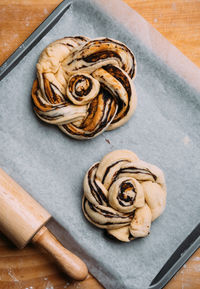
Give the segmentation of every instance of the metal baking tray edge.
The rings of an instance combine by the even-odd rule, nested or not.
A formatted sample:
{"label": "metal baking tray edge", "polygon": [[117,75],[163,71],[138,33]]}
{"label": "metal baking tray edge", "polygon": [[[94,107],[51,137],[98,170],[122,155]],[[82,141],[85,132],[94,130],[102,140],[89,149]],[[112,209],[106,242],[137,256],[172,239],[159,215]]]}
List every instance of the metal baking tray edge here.
{"label": "metal baking tray edge", "polygon": [[[15,51],[0,67],[0,80],[2,80],[28,53],[53,27],[57,22],[65,13],[71,5],[73,1],[71,0],[65,0],[57,7],[53,11],[39,26]],[[200,222],[183,242],[179,246],[159,272],[150,284],[149,289],[159,289],[163,288],[183,265],[192,255],[200,246]]]}
{"label": "metal baking tray edge", "polygon": [[70,0],[64,0],[64,1],[60,3],[60,5],[56,7],[53,11],[32,33],[14,52],[1,66],[0,69],[0,80],[2,80],[26,55],[45,35],[49,32],[58,21],[69,8],[71,5],[72,1]]}

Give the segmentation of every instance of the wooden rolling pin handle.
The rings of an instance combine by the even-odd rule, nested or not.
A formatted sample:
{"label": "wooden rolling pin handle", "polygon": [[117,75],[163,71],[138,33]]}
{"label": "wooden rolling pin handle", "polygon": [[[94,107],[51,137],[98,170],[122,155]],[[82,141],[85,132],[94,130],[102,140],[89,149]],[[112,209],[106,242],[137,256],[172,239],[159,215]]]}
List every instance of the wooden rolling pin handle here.
{"label": "wooden rolling pin handle", "polygon": [[63,270],[66,273],[72,278],[76,280],[83,280],[87,277],[88,273],[88,271],[87,267],[83,261],[81,259],[65,248],[62,245],[54,236],[44,225],[36,234],[32,239],[32,243],[33,243],[44,249],[52,256],[57,263]]}

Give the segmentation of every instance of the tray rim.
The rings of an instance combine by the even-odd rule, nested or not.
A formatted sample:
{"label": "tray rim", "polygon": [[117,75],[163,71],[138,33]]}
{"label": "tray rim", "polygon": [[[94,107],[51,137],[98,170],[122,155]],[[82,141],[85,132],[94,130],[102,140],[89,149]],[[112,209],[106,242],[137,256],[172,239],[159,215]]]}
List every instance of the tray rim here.
{"label": "tray rim", "polygon": [[[0,67],[0,81],[16,66],[31,50],[53,27],[57,22],[67,11],[73,2],[75,0],[63,0],[44,21],[40,24],[20,46],[8,57]],[[200,246],[200,222],[178,247],[171,256],[158,273],[154,278],[149,286],[149,289],[160,289],[164,287],[173,277],[177,272],[192,255]],[[124,10],[132,10],[138,21],[146,22],[150,29],[149,33],[155,35],[152,37],[161,37],[167,45],[173,48],[176,55],[177,55],[178,59],[182,58],[184,66],[189,63],[192,67],[193,73],[199,68],[194,64],[185,56],[174,46],[155,29],[141,16],[133,9],[126,4],[120,0],[117,1],[124,5]],[[174,68],[170,60],[166,61],[165,56],[160,54],[158,50],[151,47],[153,52],[159,56],[163,62],[164,62],[174,70],[179,76],[180,67],[174,69]],[[93,0],[100,8],[107,3],[107,0]],[[195,78],[191,85],[200,90],[200,82],[195,83]],[[117,15],[116,13],[116,9],[113,9],[113,15]],[[114,3],[115,0],[110,0],[109,4]],[[147,40],[146,44],[144,41],[145,46],[149,45]],[[105,9],[108,15],[109,9]],[[188,79],[181,75],[185,79],[188,83]],[[199,71],[199,77],[200,75],[200,69]],[[123,22],[123,19],[120,20]]]}
{"label": "tray rim", "polygon": [[43,22],[33,31],[30,35],[3,63],[0,67],[0,81],[25,57],[28,53],[53,27],[69,8],[71,6],[72,0],[64,0],[59,4]]}

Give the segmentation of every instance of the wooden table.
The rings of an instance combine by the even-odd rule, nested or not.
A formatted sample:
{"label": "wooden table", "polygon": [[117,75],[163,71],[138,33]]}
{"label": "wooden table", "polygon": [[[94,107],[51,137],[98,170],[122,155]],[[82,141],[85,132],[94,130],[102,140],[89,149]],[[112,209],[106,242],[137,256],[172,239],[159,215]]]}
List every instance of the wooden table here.
{"label": "wooden table", "polygon": [[[56,267],[48,257],[41,254],[40,251],[30,245],[20,251],[15,248],[4,236],[0,235],[0,289],[62,289],[60,288],[99,289],[103,287],[90,275],[84,282],[75,282],[66,278]],[[159,0],[123,0],[138,12],[189,58],[200,67],[200,0]],[[0,35],[0,63],[2,63],[31,33],[51,12],[62,0],[14,0],[0,0],[0,24],[1,28]],[[170,289],[188,288],[195,289],[200,288],[200,248],[181,269],[165,288]]]}

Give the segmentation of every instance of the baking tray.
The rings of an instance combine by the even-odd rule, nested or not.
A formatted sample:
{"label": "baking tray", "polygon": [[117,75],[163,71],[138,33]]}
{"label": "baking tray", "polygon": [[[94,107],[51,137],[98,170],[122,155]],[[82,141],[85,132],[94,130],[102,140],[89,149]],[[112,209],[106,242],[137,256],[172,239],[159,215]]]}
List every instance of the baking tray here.
{"label": "baking tray", "polygon": [[[0,79],[2,80],[29,52],[54,26],[58,21],[68,10],[73,1],[64,0],[51,14],[30,36],[3,64],[0,69]],[[165,285],[195,251],[199,247],[200,243],[200,225],[198,224],[195,228],[179,246],[172,255],[151,283],[149,288],[163,288]],[[176,56],[182,60],[181,63],[188,64],[188,60],[178,53],[175,48],[171,48],[170,51],[174,50],[173,57],[168,57],[166,62],[165,56],[158,51],[159,47],[162,47],[162,45],[157,46],[155,44],[156,50],[152,49],[155,53],[159,54],[159,57],[165,62],[173,69],[182,77],[192,85],[196,89],[198,89],[198,82],[195,81],[196,77],[199,75],[195,67],[190,63],[191,72],[190,75],[196,75],[192,79],[183,73],[182,66],[176,65],[174,67],[174,63],[171,59]],[[152,35],[156,33],[152,28],[149,29],[153,31],[147,31]],[[139,21],[143,21],[140,17],[135,26],[137,26]],[[111,4],[112,0],[107,6],[108,9]],[[160,36],[155,38],[160,40]],[[149,43],[145,43],[145,44],[149,46]],[[154,39],[156,44],[157,40]],[[168,42],[166,45],[169,46]],[[120,20],[123,22],[123,19]],[[123,9],[127,9],[126,7]],[[136,28],[135,34],[137,30]]]}

